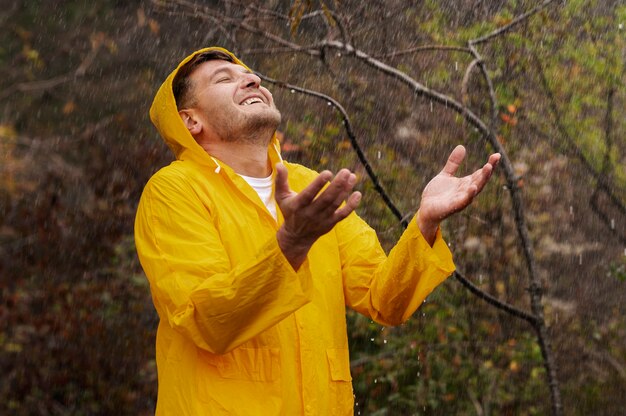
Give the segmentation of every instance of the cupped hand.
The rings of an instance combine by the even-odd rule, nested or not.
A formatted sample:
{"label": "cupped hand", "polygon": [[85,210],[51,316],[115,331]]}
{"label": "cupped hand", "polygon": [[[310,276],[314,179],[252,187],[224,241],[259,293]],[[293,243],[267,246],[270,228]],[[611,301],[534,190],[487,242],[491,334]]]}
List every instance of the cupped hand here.
{"label": "cupped hand", "polygon": [[501,157],[499,153],[492,154],[485,165],[471,174],[463,177],[454,176],[465,157],[466,151],[462,145],[458,145],[451,153],[442,171],[429,182],[423,191],[417,221],[423,235],[432,246],[437,228],[440,222],[451,215],[462,210],[470,204],[476,195],[480,193],[491,176]]}
{"label": "cupped hand", "polygon": [[[303,263],[310,248],[317,239],[328,232],[340,221],[347,217],[358,205],[361,199],[361,193],[352,191],[356,181],[356,176],[347,169],[342,169],[335,176],[329,171],[323,171],[303,190],[299,194],[289,188],[287,168],[279,162],[276,166],[275,199],[285,219],[277,234],[278,243],[285,256],[295,270]],[[322,190],[330,180],[330,183],[326,189]],[[345,200],[345,205],[341,205]]]}

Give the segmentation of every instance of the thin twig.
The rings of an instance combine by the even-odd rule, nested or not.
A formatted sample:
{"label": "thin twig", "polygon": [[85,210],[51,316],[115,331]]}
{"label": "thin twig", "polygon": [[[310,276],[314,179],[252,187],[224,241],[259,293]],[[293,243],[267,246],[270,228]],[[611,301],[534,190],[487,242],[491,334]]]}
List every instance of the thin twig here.
{"label": "thin twig", "polygon": [[430,51],[453,51],[467,53],[472,52],[467,48],[458,46],[442,45],[422,45],[398,51],[394,51],[383,55],[377,55],[377,59],[391,58],[403,55],[410,54],[417,52]]}
{"label": "thin twig", "polygon": [[494,87],[491,78],[488,73],[484,60],[478,51],[475,47],[470,40],[469,44],[469,48],[472,54],[477,62],[479,68],[487,85],[490,99],[491,107],[491,127],[495,129],[498,115],[498,105]]}
{"label": "thin twig", "polygon": [[520,23],[541,10],[550,4],[553,0],[546,0],[529,11],[517,17],[507,24],[492,32],[488,34],[478,38],[469,42],[473,45],[476,45],[480,43],[484,43],[493,38],[503,34],[511,29],[516,25]]}
{"label": "thin twig", "polygon": [[597,171],[593,164],[576,144],[572,136],[562,122],[563,118],[555,97],[550,87],[539,57],[535,54],[533,54],[536,66],[543,89],[548,99],[549,109],[552,115],[553,121],[559,133],[563,140],[561,142],[565,144],[565,150],[575,157],[581,162],[583,167],[598,181],[598,187],[605,192],[609,199],[622,215],[626,215],[626,204],[616,195],[612,191],[609,184],[599,171]]}
{"label": "thin twig", "polygon": [[468,90],[468,85],[471,74],[475,66],[479,64],[479,59],[474,59],[467,67],[462,80],[461,89],[461,93],[462,103],[467,107],[469,99]]}

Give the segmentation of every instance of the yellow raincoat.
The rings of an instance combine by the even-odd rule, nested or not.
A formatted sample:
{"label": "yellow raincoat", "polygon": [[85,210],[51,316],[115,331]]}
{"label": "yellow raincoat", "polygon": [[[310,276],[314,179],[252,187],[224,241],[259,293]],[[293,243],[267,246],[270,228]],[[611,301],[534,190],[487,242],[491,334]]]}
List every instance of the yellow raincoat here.
{"label": "yellow raincoat", "polygon": [[[176,71],[194,55],[186,58],[161,86],[150,111],[151,119],[178,159],[154,175],[145,187],[138,209],[135,226],[136,246],[141,263],[149,280],[154,304],[160,318],[157,334],[156,351],[159,384],[156,414],[172,416],[225,415],[352,415],[353,401],[345,315],[346,305],[384,325],[397,325],[409,318],[426,296],[454,270],[451,255],[439,232],[432,248],[423,238],[414,219],[388,258],[381,248],[375,232],[354,213],[315,243],[298,272],[293,270],[277,244],[276,233],[283,220],[279,211],[278,222],[271,216],[254,190],[226,164],[208,155],[194,140],[179,117],[172,91],[172,82]],[[302,166],[285,162],[291,189],[301,191],[318,174]],[[273,165],[281,160],[278,141],[274,138],[267,153]]]}

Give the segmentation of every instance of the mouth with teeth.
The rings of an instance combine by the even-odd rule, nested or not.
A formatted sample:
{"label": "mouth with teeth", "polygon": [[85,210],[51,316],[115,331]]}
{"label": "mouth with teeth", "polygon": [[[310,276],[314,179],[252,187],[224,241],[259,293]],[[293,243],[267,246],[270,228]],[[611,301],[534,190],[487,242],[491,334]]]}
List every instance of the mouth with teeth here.
{"label": "mouth with teeth", "polygon": [[243,101],[240,105],[246,106],[249,105],[257,103],[263,103],[263,102],[260,98],[256,97],[252,97]]}

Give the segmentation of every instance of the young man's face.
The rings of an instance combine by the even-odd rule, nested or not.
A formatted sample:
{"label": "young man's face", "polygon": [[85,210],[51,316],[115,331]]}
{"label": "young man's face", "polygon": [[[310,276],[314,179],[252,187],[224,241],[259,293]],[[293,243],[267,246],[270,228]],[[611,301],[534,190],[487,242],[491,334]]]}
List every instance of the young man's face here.
{"label": "young man's face", "polygon": [[201,122],[204,133],[212,140],[216,140],[229,142],[236,141],[256,141],[268,131],[274,132],[280,123],[281,117],[280,113],[275,106],[271,93],[265,88],[260,85],[260,78],[240,65],[222,60],[212,60],[201,64],[190,76],[195,111]]}

